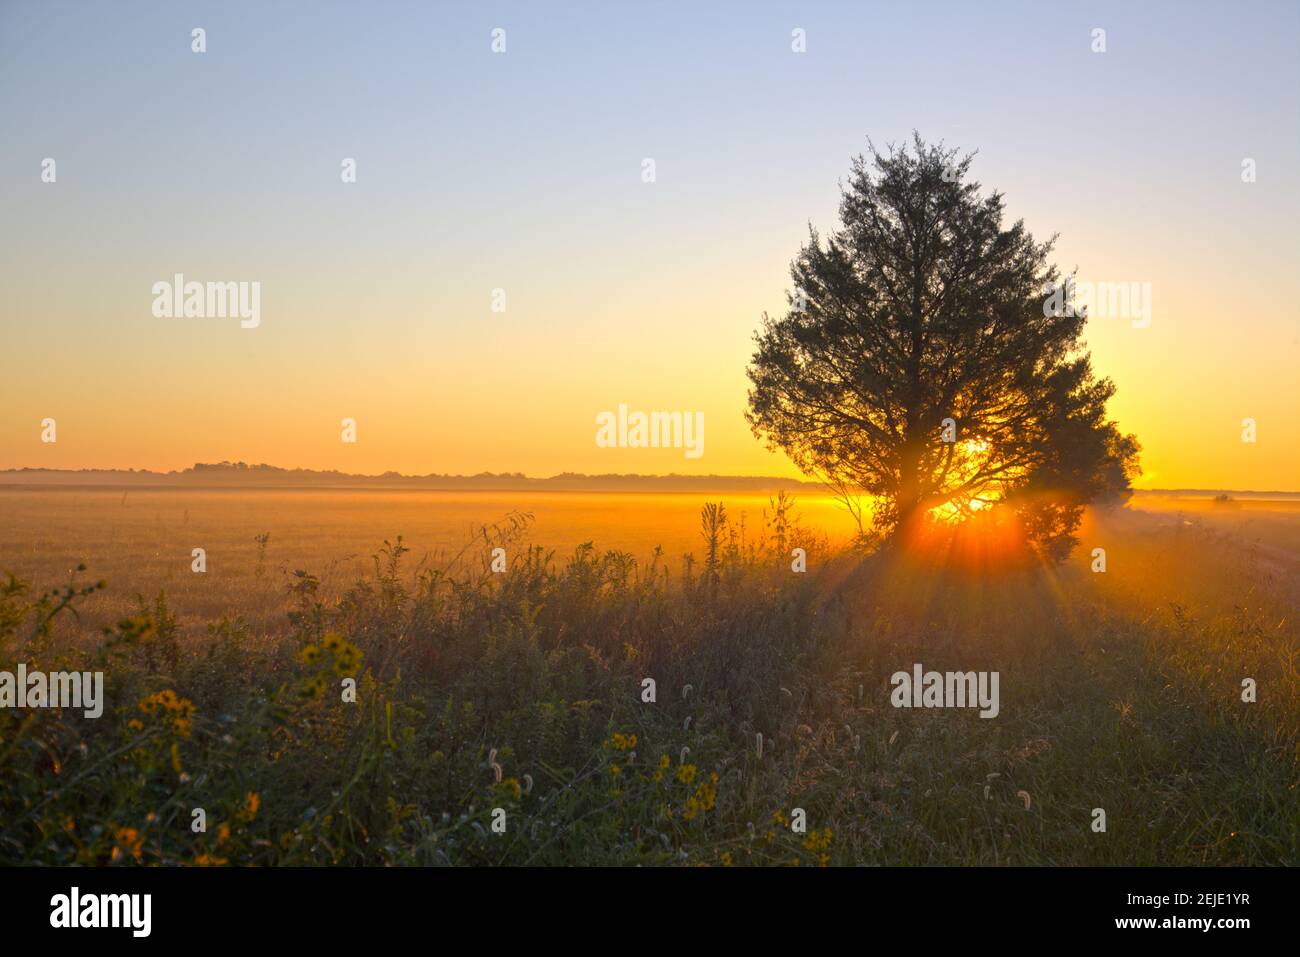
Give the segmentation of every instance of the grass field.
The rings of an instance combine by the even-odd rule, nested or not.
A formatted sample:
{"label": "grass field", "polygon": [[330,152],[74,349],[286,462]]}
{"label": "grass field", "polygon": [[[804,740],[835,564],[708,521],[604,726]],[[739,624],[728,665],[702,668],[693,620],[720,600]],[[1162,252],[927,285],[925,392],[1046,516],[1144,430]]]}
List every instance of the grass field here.
{"label": "grass field", "polygon": [[[239,614],[258,631],[283,629],[287,609],[286,576],[303,568],[320,577],[322,594],[337,597],[359,577],[373,570],[372,556],[383,543],[400,535],[410,551],[407,570],[413,577],[421,567],[479,567],[478,529],[504,521],[513,512],[531,516],[529,541],[563,557],[593,538],[601,549],[622,550],[645,562],[659,546],[675,571],[684,553],[700,551],[698,494],[289,490],[201,490],[73,488],[21,489],[0,487],[0,568],[41,583],[62,583],[77,565],[85,562],[93,576],[108,578],[112,587],[84,602],[83,613],[92,631],[135,609],[137,594],[151,598],[164,588],[182,631],[201,633],[210,619]],[[800,497],[797,507],[804,524],[828,543],[843,544],[854,527],[844,510],[828,497]],[[726,494],[725,500],[738,534],[753,540],[771,506],[768,496]],[[207,573],[190,571],[194,546],[207,550]],[[256,540],[269,533],[265,549]]]}
{"label": "grass field", "polygon": [[[725,496],[729,519],[707,542],[695,496],[572,496],[540,501],[403,493],[130,493],[1,491],[0,568],[37,585],[35,593],[12,583],[0,601],[0,666],[103,669],[110,703],[99,720],[45,710],[0,710],[0,863],[729,864],[1279,864],[1300,862],[1300,630],[1300,507],[1287,503],[1139,499],[1140,507],[1088,514],[1075,555],[1061,567],[970,571],[936,568],[887,551],[867,556],[844,547],[850,523],[827,501],[801,502],[802,525],[782,532],[757,501]],[[1002,704],[994,720],[963,709],[903,710],[890,706],[890,676],[919,662],[928,670],[998,671]],[[38,600],[39,589],[63,584],[78,560],[90,566],[77,580],[108,587],[70,600],[82,618]],[[534,520],[470,532],[513,511],[533,512]],[[507,548],[509,571],[493,574],[486,558],[493,546]],[[209,572],[190,573],[190,547],[208,548]],[[808,547],[808,573],[791,572],[789,548]],[[1106,548],[1106,573],[1090,571],[1092,548]],[[357,677],[356,702],[343,701],[342,680]],[[1258,701],[1242,702],[1244,678],[1257,682]],[[412,551],[375,547],[401,533]],[[655,701],[644,701],[644,679],[655,680]],[[271,532],[264,555],[253,536]]]}

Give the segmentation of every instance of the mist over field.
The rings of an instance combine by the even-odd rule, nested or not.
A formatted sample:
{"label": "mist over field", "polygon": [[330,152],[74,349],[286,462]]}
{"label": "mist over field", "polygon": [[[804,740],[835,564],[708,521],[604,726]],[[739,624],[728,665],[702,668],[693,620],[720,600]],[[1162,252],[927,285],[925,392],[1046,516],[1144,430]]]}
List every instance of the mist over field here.
{"label": "mist over field", "polygon": [[[402,536],[412,577],[421,567],[459,571],[482,564],[478,529],[506,521],[511,514],[532,515],[527,541],[565,561],[582,543],[627,553],[644,564],[658,547],[663,549],[663,564],[677,572],[686,553],[700,553],[700,493],[537,492],[293,489],[144,489],[66,488],[0,489],[0,569],[49,584],[64,581],[78,563],[86,563],[89,576],[110,579],[110,588],[86,603],[87,620],[101,625],[135,607],[135,596],[165,590],[182,624],[196,627],[215,615],[242,615],[269,629],[284,628],[286,574],[303,568],[321,576],[325,593],[336,594],[373,568],[372,557],[384,542]],[[813,561],[825,561],[829,545],[842,546],[855,528],[844,509],[828,496],[795,494],[809,541],[826,544],[813,552]],[[756,544],[772,497],[721,490],[707,497],[725,502],[740,545]],[[205,547],[209,559],[205,575],[192,574],[189,563],[193,547]],[[264,549],[255,539],[269,533]]]}
{"label": "mist over field", "polygon": [[[505,521],[512,513],[531,516],[526,541],[563,561],[584,543],[627,554],[644,565],[659,548],[664,566],[679,573],[684,556],[702,552],[699,507],[705,499],[725,504],[738,548],[758,547],[773,512],[773,497],[720,488],[708,493],[472,491],[361,489],[160,488],[147,484],[142,487],[0,487],[0,571],[50,585],[65,581],[82,562],[89,577],[109,579],[109,588],[86,601],[78,625],[89,634],[138,607],[138,597],[164,590],[183,630],[200,630],[209,618],[238,615],[271,632],[286,628],[288,575],[301,568],[321,576],[324,593],[335,595],[373,568],[373,557],[384,541],[402,536],[412,578],[424,567],[459,571],[482,560],[474,546],[481,528]],[[1091,514],[1085,527],[1092,538],[1078,550],[1082,565],[1091,546],[1116,547],[1174,533],[1217,536],[1226,548],[1246,551],[1265,567],[1294,575],[1300,552],[1300,498],[1239,498],[1215,504],[1209,492],[1195,495],[1143,494],[1126,509]],[[844,549],[857,529],[852,517],[833,496],[791,491],[811,563],[825,563]],[[203,576],[190,571],[193,547],[204,547],[209,560]]]}

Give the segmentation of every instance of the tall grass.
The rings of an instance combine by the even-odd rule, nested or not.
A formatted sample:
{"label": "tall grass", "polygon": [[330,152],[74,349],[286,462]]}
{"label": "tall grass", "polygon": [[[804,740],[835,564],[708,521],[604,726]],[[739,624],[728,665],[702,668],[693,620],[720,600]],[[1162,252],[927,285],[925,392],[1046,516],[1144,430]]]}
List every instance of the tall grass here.
{"label": "tall grass", "polygon": [[[322,599],[319,578],[304,570],[287,576],[293,604],[286,636],[257,635],[236,616],[211,623],[204,638],[179,641],[164,593],[87,645],[54,648],[51,628],[101,585],[79,583],[39,596],[13,577],[0,590],[0,668],[104,669],[111,703],[99,721],[52,711],[0,711],[0,862],[110,864],[1219,864],[1296,862],[1298,852],[1296,630],[1261,593],[1235,611],[1144,607],[1116,577],[1030,568],[971,576],[911,565],[897,554],[845,554],[792,573],[789,549],[824,554],[782,501],[751,531],[711,502],[702,512],[702,560],[674,573],[657,553],[647,562],[585,544],[562,558],[527,543],[527,515],[484,529],[466,552],[483,563],[409,570],[401,538],[383,544],[369,573],[336,599]],[[889,707],[889,675],[919,661],[928,669],[1001,671],[1001,715],[984,721],[972,711],[909,711]],[[1240,675],[1260,681],[1259,703],[1240,702]],[[511,556],[508,573],[492,573],[489,555],[499,546]],[[1107,832],[1092,831],[1093,808],[1106,810]],[[356,680],[356,702],[343,701],[346,679]],[[793,829],[796,807],[806,812],[807,830]]]}

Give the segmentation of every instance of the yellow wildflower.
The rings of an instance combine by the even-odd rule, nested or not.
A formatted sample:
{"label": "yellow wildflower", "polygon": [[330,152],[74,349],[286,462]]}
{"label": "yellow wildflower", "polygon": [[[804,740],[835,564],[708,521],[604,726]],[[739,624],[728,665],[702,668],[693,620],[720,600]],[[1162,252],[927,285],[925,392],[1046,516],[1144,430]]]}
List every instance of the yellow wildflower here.
{"label": "yellow wildflower", "polygon": [[137,861],[141,860],[143,839],[135,828],[126,827],[117,829],[114,834],[115,846],[112,851],[111,860],[116,861],[125,857],[130,857]]}
{"label": "yellow wildflower", "polygon": [[361,655],[356,647],[349,645],[336,656],[334,664],[334,672],[341,677],[346,677],[354,675],[359,667]]}
{"label": "yellow wildflower", "polygon": [[705,811],[710,811],[714,809],[716,800],[716,784],[719,776],[715,772],[712,773],[709,781],[702,783],[697,789],[694,796],[699,802],[700,808]]}
{"label": "yellow wildflower", "polygon": [[803,842],[803,847],[808,850],[814,852],[823,851],[829,849],[832,839],[832,829],[828,827],[820,831],[815,830],[809,833]]}
{"label": "yellow wildflower", "polygon": [[182,737],[188,737],[192,729],[192,719],[195,709],[193,702],[188,699],[178,697],[171,688],[148,696],[139,702],[138,708],[147,715],[165,715],[173,730]]}
{"label": "yellow wildflower", "polygon": [[244,803],[237,815],[238,819],[246,823],[254,820],[260,808],[260,795],[256,792],[248,791]]}

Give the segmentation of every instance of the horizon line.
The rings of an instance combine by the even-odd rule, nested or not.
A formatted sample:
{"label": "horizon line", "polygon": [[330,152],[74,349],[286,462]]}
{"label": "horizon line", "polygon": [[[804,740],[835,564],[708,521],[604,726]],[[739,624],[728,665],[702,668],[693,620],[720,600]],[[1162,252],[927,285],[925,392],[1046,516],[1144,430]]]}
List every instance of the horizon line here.
{"label": "horizon line", "polygon": [[[103,473],[131,478],[154,476],[162,478],[181,478],[209,471],[230,474],[245,474],[258,472],[288,474],[299,473],[333,479],[354,479],[366,481],[522,481],[532,483],[548,483],[567,480],[574,481],[611,480],[634,481],[667,481],[705,483],[714,480],[820,488],[825,488],[828,483],[815,479],[756,475],[616,472],[588,473],[567,471],[548,476],[531,476],[521,472],[437,473],[411,474],[390,470],[380,473],[355,473],[338,470],[278,466],[269,464],[222,461],[215,463],[198,462],[182,469],[163,470],[144,468],[107,468],[103,467],[57,468],[42,466],[25,466],[0,469],[0,476],[14,476],[35,472],[69,477],[87,473]],[[1176,488],[1132,488],[1132,494],[1223,494],[1300,496],[1300,490],[1268,489],[1236,489],[1205,487],[1180,487]],[[54,483],[32,482],[23,484],[41,485]]]}

